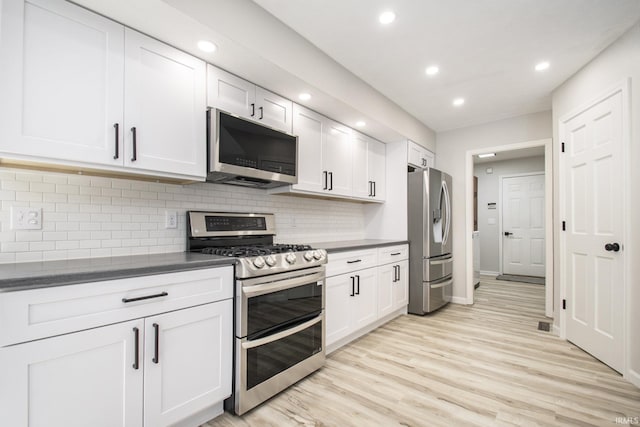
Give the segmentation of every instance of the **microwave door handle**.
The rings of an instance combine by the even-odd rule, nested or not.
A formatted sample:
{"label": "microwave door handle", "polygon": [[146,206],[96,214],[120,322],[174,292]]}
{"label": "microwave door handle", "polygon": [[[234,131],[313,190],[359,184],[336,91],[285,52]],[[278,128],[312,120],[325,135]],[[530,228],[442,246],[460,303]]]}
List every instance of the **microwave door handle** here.
{"label": "microwave door handle", "polygon": [[324,316],[325,315],[321,314],[319,316],[292,328],[283,331],[266,337],[255,340],[248,341],[241,344],[243,349],[248,349],[261,346],[281,339],[295,334],[316,324],[322,321]]}

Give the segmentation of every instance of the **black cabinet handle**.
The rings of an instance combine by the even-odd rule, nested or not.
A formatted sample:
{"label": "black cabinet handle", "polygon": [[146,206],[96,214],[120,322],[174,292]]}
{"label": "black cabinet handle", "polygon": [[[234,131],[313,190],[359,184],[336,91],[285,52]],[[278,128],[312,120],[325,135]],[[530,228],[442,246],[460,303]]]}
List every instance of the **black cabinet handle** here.
{"label": "black cabinet handle", "polygon": [[394,256],[401,255],[401,252],[394,252],[396,253],[392,253],[389,255]]}
{"label": "black cabinet handle", "polygon": [[139,297],[133,298],[122,298],[122,302],[124,303],[128,303],[138,301],[155,298],[161,297],[168,296],[168,292],[162,292],[158,294],[157,294]]}
{"label": "black cabinet handle", "polygon": [[131,129],[132,135],[132,141],[133,149],[131,161],[136,161],[137,159],[137,132],[136,127],[132,127]]}
{"label": "black cabinet handle", "polygon": [[607,243],[605,246],[605,250],[610,251],[618,252],[620,249],[620,245],[617,243]]}
{"label": "black cabinet handle", "polygon": [[375,197],[376,195],[376,182],[374,181],[372,182],[373,186],[373,192],[372,196]]}
{"label": "black cabinet handle", "polygon": [[134,358],[133,369],[138,370],[139,368],[139,329],[136,327],[133,328],[134,334],[134,350],[135,354]]}
{"label": "black cabinet handle", "polygon": [[400,266],[398,265],[394,266],[396,267],[397,275],[396,280],[397,278],[396,282],[400,281]]}
{"label": "black cabinet handle", "polygon": [[329,186],[328,190],[331,191],[333,190],[333,172],[329,172]]}
{"label": "black cabinet handle", "polygon": [[328,173],[327,171],[323,171],[323,190],[327,190],[328,188]]}
{"label": "black cabinet handle", "polygon": [[251,117],[255,116],[255,104],[253,103],[249,104],[251,105],[251,109],[252,109],[251,113]]}
{"label": "black cabinet handle", "polygon": [[508,237],[509,236],[513,235],[513,233],[511,232],[504,232],[504,236]]}
{"label": "black cabinet handle", "polygon": [[119,124],[117,123],[114,124],[115,134],[115,152],[113,158],[114,159],[118,159],[119,157]]}
{"label": "black cabinet handle", "polygon": [[350,264],[362,262],[362,260],[360,259],[356,259],[358,260],[347,261],[347,264]]}
{"label": "black cabinet handle", "polygon": [[357,286],[355,294],[358,295],[360,294],[360,276],[358,275],[355,276],[357,281]]}
{"label": "black cabinet handle", "polygon": [[263,107],[259,107],[260,112],[260,116],[259,119],[262,120],[263,118]]}
{"label": "black cabinet handle", "polygon": [[354,276],[350,276],[351,282],[351,291],[350,296],[355,296],[355,278]]}
{"label": "black cabinet handle", "polygon": [[368,196],[372,197],[373,190],[372,181],[368,181],[369,191],[369,192]]}
{"label": "black cabinet handle", "polygon": [[392,283],[395,283],[397,280],[397,269],[395,264],[393,267],[393,278]]}
{"label": "black cabinet handle", "polygon": [[155,355],[153,359],[152,358],[153,363],[158,364],[159,362],[159,325],[156,323],[153,324],[155,341],[154,344],[154,353]]}

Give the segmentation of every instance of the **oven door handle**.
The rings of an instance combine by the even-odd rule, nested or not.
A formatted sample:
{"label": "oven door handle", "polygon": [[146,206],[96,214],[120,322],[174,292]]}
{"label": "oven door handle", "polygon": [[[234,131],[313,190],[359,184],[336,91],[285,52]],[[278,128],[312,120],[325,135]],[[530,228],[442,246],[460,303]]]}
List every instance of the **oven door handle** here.
{"label": "oven door handle", "polygon": [[324,314],[320,314],[319,316],[292,328],[283,331],[266,337],[255,340],[245,342],[241,344],[243,349],[248,349],[261,346],[281,339],[295,334],[316,324],[322,321],[324,317]]}
{"label": "oven door handle", "polygon": [[275,292],[289,288],[293,288],[302,285],[317,282],[319,286],[323,285],[324,275],[324,270],[316,273],[296,277],[289,279],[279,280],[268,283],[242,287],[242,292],[245,297],[249,298]]}

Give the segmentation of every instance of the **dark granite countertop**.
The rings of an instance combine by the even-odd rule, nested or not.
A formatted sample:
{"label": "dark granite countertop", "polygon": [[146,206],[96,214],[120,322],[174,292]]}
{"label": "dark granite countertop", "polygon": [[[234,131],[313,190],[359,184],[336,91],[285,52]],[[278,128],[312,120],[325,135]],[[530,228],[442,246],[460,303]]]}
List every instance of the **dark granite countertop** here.
{"label": "dark granite countertop", "polygon": [[207,255],[196,253],[181,252],[176,253],[141,255],[49,261],[5,264],[0,264],[0,292],[24,290],[91,282],[126,278],[222,266],[235,264],[235,258]]}
{"label": "dark granite countertop", "polygon": [[333,253],[372,248],[397,245],[408,244],[408,240],[395,240],[373,239],[364,239],[362,240],[339,241],[329,242],[320,242],[311,244],[314,248],[325,249],[329,253]]}

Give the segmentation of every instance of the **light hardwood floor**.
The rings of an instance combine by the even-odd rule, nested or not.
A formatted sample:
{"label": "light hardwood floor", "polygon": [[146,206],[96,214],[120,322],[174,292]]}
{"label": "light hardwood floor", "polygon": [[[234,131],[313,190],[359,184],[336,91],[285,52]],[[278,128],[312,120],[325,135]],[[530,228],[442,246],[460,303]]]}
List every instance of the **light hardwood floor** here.
{"label": "light hardwood floor", "polygon": [[620,375],[578,348],[548,332],[537,331],[538,321],[544,321],[544,286],[484,279],[477,291],[474,306],[449,305],[429,316],[401,316],[362,338],[336,351],[329,356],[325,367],[242,417],[237,417],[227,413],[204,425],[208,427],[229,426],[433,426],[581,425],[615,426],[617,417],[640,417],[640,390],[623,379]]}

